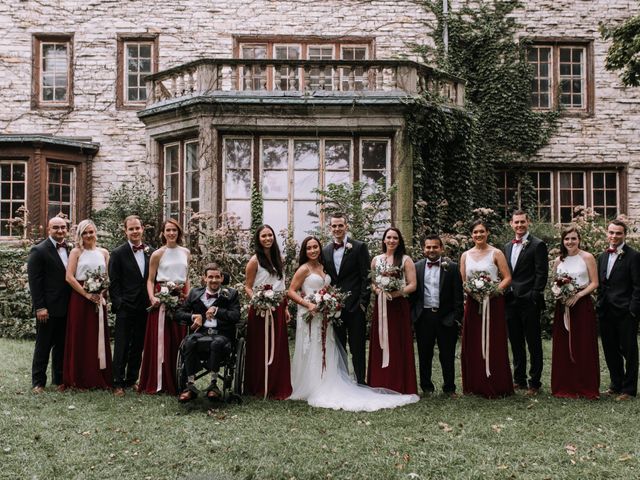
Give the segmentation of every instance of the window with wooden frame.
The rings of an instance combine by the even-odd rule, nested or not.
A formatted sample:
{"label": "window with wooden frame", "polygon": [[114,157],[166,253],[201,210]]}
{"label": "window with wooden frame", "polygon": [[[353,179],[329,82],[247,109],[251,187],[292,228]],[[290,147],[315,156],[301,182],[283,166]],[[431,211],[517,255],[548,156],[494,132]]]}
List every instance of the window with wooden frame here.
{"label": "window with wooden frame", "polygon": [[186,140],[164,144],[163,149],[163,201],[165,218],[172,218],[179,221],[185,226],[192,214],[200,211],[200,189],[199,144],[198,140]]}
{"label": "window with wooden frame", "polygon": [[[254,36],[239,36],[234,38],[234,57],[246,59],[313,60],[364,60],[373,57],[373,39],[358,37],[333,38],[304,36],[276,36],[272,37]],[[247,90],[298,90],[303,83],[305,73],[303,69],[283,66],[265,68],[260,66],[244,66],[241,73],[240,88]],[[364,88],[364,70],[358,66],[352,73],[350,68],[345,67],[336,72],[331,68],[312,68],[309,73],[311,89],[335,90],[338,86],[333,78],[340,78],[336,81],[342,82],[342,90],[360,90]]]}
{"label": "window with wooden frame", "polygon": [[294,238],[299,241],[317,226],[318,221],[325,222],[316,204],[317,196],[313,189],[323,189],[332,184],[348,183],[358,180],[370,182],[383,177],[389,178],[390,158],[390,139],[361,137],[349,138],[328,136],[324,137],[246,136],[224,136],[222,144],[223,167],[221,176],[224,180],[222,204],[223,210],[238,215],[246,229],[251,223],[250,200],[251,187],[254,182],[261,190],[264,206],[263,220],[272,226],[276,232],[292,227]]}
{"label": "window with wooden frame", "polygon": [[37,109],[67,109],[73,106],[73,34],[34,34],[33,39],[32,64],[32,96],[31,107]]}
{"label": "window with wooden frame", "polygon": [[47,170],[47,217],[51,218],[61,213],[65,215],[71,223],[75,223],[80,220],[77,217],[75,209],[76,175],[76,170],[74,166],[54,163],[49,163]]}
{"label": "window with wooden frame", "polygon": [[146,85],[143,77],[158,72],[158,35],[151,35],[119,34],[117,40],[117,71],[116,94],[116,104],[118,108],[127,109],[138,109],[145,105],[147,98]]}
{"label": "window with wooden frame", "polygon": [[27,191],[27,162],[19,160],[0,160],[0,238],[9,238],[19,236],[20,232],[15,228],[11,220],[12,219],[20,216],[21,208],[26,207]]}
{"label": "window with wooden frame", "polygon": [[533,76],[531,90],[531,103],[534,109],[546,110],[561,109],[566,113],[593,113],[594,88],[593,57],[593,47],[591,41],[579,40],[574,41],[568,40],[564,41],[554,40],[547,41],[537,40],[528,47],[528,60],[533,70]]}
{"label": "window with wooden frame", "polygon": [[[617,217],[625,208],[625,194],[621,188],[624,172],[621,167],[609,169],[594,167],[590,169],[572,169],[529,171],[524,173],[532,186],[536,204],[532,212],[538,221],[570,223],[575,215],[577,207],[590,207],[603,218],[609,220]],[[497,176],[499,202],[498,209],[507,218],[514,209],[521,208],[524,190],[522,182],[518,180],[518,173],[509,171],[498,171]]]}

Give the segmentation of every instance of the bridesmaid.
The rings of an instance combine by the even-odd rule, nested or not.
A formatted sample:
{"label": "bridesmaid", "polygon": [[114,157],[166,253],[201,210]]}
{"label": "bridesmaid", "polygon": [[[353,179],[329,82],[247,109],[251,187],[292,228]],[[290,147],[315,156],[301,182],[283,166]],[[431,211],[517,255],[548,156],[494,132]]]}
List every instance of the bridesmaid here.
{"label": "bridesmaid", "polygon": [[[292,393],[287,325],[290,319],[286,297],[273,314],[273,324],[269,325],[266,318],[258,316],[252,306],[249,310],[246,342],[247,348],[246,355],[244,389],[246,394],[282,400],[288,398]],[[257,228],[254,237],[255,254],[251,258],[246,267],[245,291],[249,299],[253,297],[255,287],[267,284],[271,285],[274,291],[285,292],[284,265],[274,231],[270,225],[263,225]]]}
{"label": "bridesmaid", "polygon": [[190,258],[190,253],[188,249],[181,246],[183,235],[182,227],[175,219],[168,219],[163,223],[160,239],[163,246],[154,252],[150,258],[147,290],[152,308],[148,317],[146,329],[143,356],[138,391],[151,394],[162,392],[177,396],[175,373],[178,348],[187,331],[187,326],[178,324],[165,315],[164,308],[160,308],[160,301],[155,295],[165,283],[170,282],[185,285],[179,296],[184,296],[189,290],[188,274]]}
{"label": "bridesmaid", "polygon": [[392,226],[384,232],[382,239],[382,254],[373,258],[371,265],[372,272],[387,267],[397,267],[401,269],[401,279],[404,285],[401,289],[386,293],[373,281],[372,288],[377,297],[370,332],[370,349],[367,382],[370,387],[381,387],[405,394],[417,394],[417,386],[410,306],[407,296],[415,291],[417,285],[415,264],[406,253],[405,244],[400,230]]}
{"label": "bridesmaid", "polygon": [[77,227],[76,238],[76,247],[70,252],[66,275],[66,280],[72,287],[68,310],[63,369],[63,383],[65,387],[84,389],[96,388],[109,389],[112,385],[112,364],[105,298],[106,292],[99,293],[88,293],[83,287],[88,272],[98,270],[106,275],[109,255],[107,250],[96,246],[97,238],[97,230],[94,223],[88,219],[80,222]]}
{"label": "bridesmaid", "polygon": [[[461,360],[463,388],[464,394],[475,394],[490,398],[500,397],[510,395],[514,393],[508,354],[507,333],[504,298],[500,295],[492,297],[489,304],[489,315],[483,319],[479,311],[481,303],[467,292],[463,324]],[[464,283],[475,272],[482,271],[487,272],[494,281],[499,281],[498,291],[502,292],[511,284],[511,275],[504,254],[498,249],[488,244],[489,229],[483,220],[476,220],[471,226],[471,235],[475,246],[462,254],[460,264],[462,278]],[[483,340],[485,328],[486,332]]]}
{"label": "bridesmaid", "polygon": [[562,231],[561,237],[560,256],[555,259],[553,266],[554,276],[561,273],[566,273],[576,281],[579,291],[567,300],[565,304],[557,300],[553,325],[551,392],[555,397],[570,398],[581,397],[591,399],[599,399],[599,384],[600,377],[596,319],[592,300],[590,295],[598,286],[597,266],[593,255],[580,249],[581,238],[575,226],[569,226]]}

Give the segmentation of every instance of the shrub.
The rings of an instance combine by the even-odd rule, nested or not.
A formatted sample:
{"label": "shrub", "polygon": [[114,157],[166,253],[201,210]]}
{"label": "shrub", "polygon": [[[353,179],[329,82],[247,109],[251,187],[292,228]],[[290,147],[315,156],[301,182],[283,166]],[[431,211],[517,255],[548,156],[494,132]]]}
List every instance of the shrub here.
{"label": "shrub", "polygon": [[17,338],[35,338],[35,319],[31,306],[31,298],[29,293],[26,263],[28,252],[28,247],[0,250],[0,337]]}

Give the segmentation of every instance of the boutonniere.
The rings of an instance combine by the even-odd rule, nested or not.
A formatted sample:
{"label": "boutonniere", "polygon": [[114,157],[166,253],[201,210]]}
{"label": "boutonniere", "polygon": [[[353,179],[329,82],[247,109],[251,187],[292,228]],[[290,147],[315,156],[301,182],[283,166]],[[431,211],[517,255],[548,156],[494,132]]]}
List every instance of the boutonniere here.
{"label": "boutonniere", "polygon": [[68,254],[72,249],[73,249],[75,245],[71,242],[66,242],[66,248]]}
{"label": "boutonniere", "polygon": [[230,295],[230,293],[229,289],[225,288],[222,288],[220,292],[220,296],[224,297],[224,298],[228,299]]}
{"label": "boutonniere", "polygon": [[345,254],[349,253],[353,247],[353,246],[350,242],[346,242],[348,243],[345,243]]}
{"label": "boutonniere", "polygon": [[527,247],[526,246],[530,243],[530,240],[528,239],[526,239],[522,241],[522,247],[523,249]]}
{"label": "boutonniere", "polygon": [[145,255],[149,255],[151,250],[151,248],[147,245],[146,245],[143,250],[143,252]]}
{"label": "boutonniere", "polygon": [[625,253],[623,249],[620,249],[616,252],[618,256],[617,259],[617,260],[621,260],[624,254]]}
{"label": "boutonniere", "polygon": [[450,265],[448,261],[447,260],[443,260],[441,263],[441,267],[443,270],[443,271],[447,272]]}

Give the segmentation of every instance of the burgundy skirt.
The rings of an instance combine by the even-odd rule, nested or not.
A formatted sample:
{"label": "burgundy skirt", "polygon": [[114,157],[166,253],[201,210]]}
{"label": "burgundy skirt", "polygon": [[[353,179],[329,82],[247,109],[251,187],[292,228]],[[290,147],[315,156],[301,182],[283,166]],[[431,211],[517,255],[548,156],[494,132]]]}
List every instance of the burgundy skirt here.
{"label": "burgundy skirt", "polygon": [[[267,335],[269,352],[273,351],[273,361],[267,368],[267,396],[274,399],[282,400],[288,398],[292,392],[290,372],[290,364],[289,347],[286,317],[287,302],[285,299],[273,313],[274,323],[274,331],[273,342],[271,342],[271,335]],[[263,397],[265,393],[265,318],[257,315],[252,306],[249,310],[247,327],[245,372],[244,379],[244,390],[246,394]]]}
{"label": "burgundy skirt", "polygon": [[370,387],[383,387],[404,394],[417,394],[417,381],[409,301],[401,296],[387,302],[389,362],[387,367],[382,368],[383,356],[383,351],[380,345],[378,329],[380,320],[377,300],[375,304],[370,332],[369,359],[367,377],[367,382]]}
{"label": "burgundy skirt", "polygon": [[486,354],[483,357],[482,328],[482,317],[479,311],[481,305],[468,295],[465,305],[462,338],[461,363],[463,390],[464,394],[475,394],[490,398],[502,397],[513,394],[514,390],[508,354],[507,331],[504,302],[504,297],[495,297],[490,300],[490,312],[488,324],[488,346],[487,351],[489,359],[487,370]]}
{"label": "burgundy skirt", "polygon": [[102,329],[103,337],[100,342],[104,350],[105,358],[104,368],[100,369],[99,352],[99,315],[95,304],[72,289],[68,307],[63,368],[63,384],[68,388],[89,389],[95,388],[108,389],[112,387],[112,362],[106,306],[103,306],[103,320]]}
{"label": "burgundy skirt", "polygon": [[570,310],[568,332],[564,320],[564,305],[557,301],[556,306],[553,326],[551,388],[552,394],[557,397],[568,398],[574,398],[581,397],[589,399],[599,399],[600,377],[596,319],[592,299],[588,296],[579,300]]}
{"label": "burgundy skirt", "polygon": [[[160,328],[159,315],[159,309],[152,309],[148,316],[145,335],[144,348],[139,381],[139,392],[151,394],[164,392],[173,395],[177,395],[177,385],[175,375],[177,356],[180,344],[187,332],[189,326],[177,324],[167,314],[162,324],[163,328],[162,357],[160,359],[159,336]],[[159,291],[161,285],[156,282],[155,291]]]}

